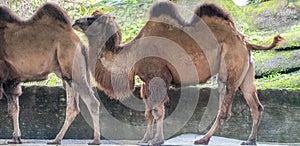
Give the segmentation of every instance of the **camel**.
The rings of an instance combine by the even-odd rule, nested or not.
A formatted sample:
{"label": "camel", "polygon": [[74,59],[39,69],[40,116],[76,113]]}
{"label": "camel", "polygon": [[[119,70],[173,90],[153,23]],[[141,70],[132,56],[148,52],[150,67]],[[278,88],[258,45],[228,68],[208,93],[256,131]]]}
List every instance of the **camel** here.
{"label": "camel", "polygon": [[[171,86],[178,87],[182,87],[206,82],[212,76],[218,74],[218,81],[220,97],[219,111],[214,123],[209,131],[200,139],[193,142],[196,144],[207,144],[212,136],[231,115],[232,104],[236,91],[240,88],[249,106],[253,120],[252,131],[247,141],[241,143],[244,145],[255,145],[258,127],[264,109],[258,98],[254,80],[254,63],[250,56],[250,50],[269,50],[275,47],[283,38],[279,35],[274,37],[273,43],[269,46],[260,46],[247,42],[242,34],[238,32],[230,15],[221,8],[211,3],[205,3],[197,7],[194,12],[194,15],[190,21],[184,20],[180,15],[175,4],[168,1],[162,1],[151,6],[149,19],[136,37],[127,43],[121,45],[121,33],[118,24],[115,22],[114,17],[97,10],[90,16],[77,19],[73,25],[73,28],[84,33],[88,38],[90,50],[90,64],[97,83],[97,87],[113,98],[121,100],[129,96],[134,89],[134,77],[137,76],[142,80],[141,96],[145,104],[145,115],[147,123],[147,128],[144,137],[140,142],[158,146],[164,142],[163,127],[163,121],[165,114],[164,103],[169,100],[167,91]],[[155,121],[157,125],[156,130],[156,134],[154,136],[152,126]]]}
{"label": "camel", "polygon": [[99,108],[100,103],[94,95],[90,83],[88,63],[87,48],[72,28],[72,24],[66,12],[56,5],[51,3],[46,3],[38,9],[32,17],[26,20],[18,16],[7,7],[0,4],[0,88],[0,97],[6,96],[8,103],[8,110],[13,120],[13,140],[7,143],[22,144],[21,133],[19,126],[19,97],[22,93],[20,82],[39,81],[47,79],[49,73],[54,73],[63,80],[67,96],[67,100],[66,119],[60,131],[54,140],[48,142],[48,144],[60,144],[62,139],[73,120],[80,111],[79,106],[79,95],[87,106],[93,120],[94,136],[94,140],[89,144],[100,144]]}

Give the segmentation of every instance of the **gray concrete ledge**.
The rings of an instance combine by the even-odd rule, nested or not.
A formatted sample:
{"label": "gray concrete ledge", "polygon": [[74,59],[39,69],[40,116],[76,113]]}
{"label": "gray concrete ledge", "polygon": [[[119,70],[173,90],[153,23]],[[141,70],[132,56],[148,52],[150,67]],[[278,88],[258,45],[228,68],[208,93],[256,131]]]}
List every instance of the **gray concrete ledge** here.
{"label": "gray concrete ledge", "polygon": [[[21,109],[20,118],[20,125],[23,139],[53,139],[56,135],[64,122],[66,102],[65,95],[65,90],[61,87],[47,87],[34,86],[23,88],[23,94],[20,98],[20,105]],[[300,91],[274,90],[257,91],[265,109],[258,133],[258,142],[264,142],[287,143],[300,143]],[[166,111],[167,115],[164,129],[166,134],[172,137],[186,133],[204,134],[208,130],[211,123],[205,129],[201,128],[201,122],[205,119],[213,119],[216,114],[205,115],[209,117],[202,117],[205,112],[215,113],[218,108],[212,108],[207,106],[210,98],[217,104],[218,94],[216,90],[206,89],[201,89],[194,87],[191,87],[180,90],[170,90],[169,93],[171,100],[166,105]],[[124,140],[137,140],[141,139],[144,133],[145,120],[144,118],[143,105],[140,99],[136,97],[132,97],[122,102],[111,99],[101,92],[97,91],[97,95],[102,102],[100,119],[102,136],[107,139]],[[232,117],[215,135],[225,137],[237,139],[246,140],[250,132],[252,121],[248,107],[240,92],[235,98]],[[80,114],[75,120],[66,134],[64,139],[92,139],[93,135],[93,130]],[[13,129],[11,119],[8,115],[6,100],[0,100],[0,139],[11,139]],[[182,101],[196,105],[192,112],[191,118],[182,125],[182,123],[178,123],[184,116],[190,114],[188,109],[192,104],[180,105]],[[123,127],[119,124],[114,123],[109,120],[112,117],[119,122],[129,125]],[[129,126],[142,127],[142,129],[131,129]],[[199,95],[198,102],[194,101],[195,95]],[[138,88],[134,94],[138,97]],[[179,111],[182,113],[178,115],[174,114]],[[81,110],[84,110],[84,105],[81,105]]]}
{"label": "gray concrete ledge", "polygon": [[[203,136],[204,135],[188,134],[185,134],[178,136],[165,141],[164,146],[188,146],[193,145],[193,141]],[[217,136],[213,136],[210,141],[209,145],[218,146],[240,146],[241,140],[234,139],[221,137]],[[112,145],[116,146],[121,145],[132,146],[136,146],[138,141],[134,140],[103,140],[100,142],[102,142],[101,146],[112,146]],[[91,140],[81,140],[67,139],[63,139],[62,142],[61,146],[87,146],[87,143]],[[23,146],[50,146],[46,144],[48,140],[34,139],[26,139],[22,145]],[[261,146],[300,146],[300,143],[263,143],[259,142],[258,145]],[[7,145],[7,140],[1,139],[0,140],[0,145]]]}

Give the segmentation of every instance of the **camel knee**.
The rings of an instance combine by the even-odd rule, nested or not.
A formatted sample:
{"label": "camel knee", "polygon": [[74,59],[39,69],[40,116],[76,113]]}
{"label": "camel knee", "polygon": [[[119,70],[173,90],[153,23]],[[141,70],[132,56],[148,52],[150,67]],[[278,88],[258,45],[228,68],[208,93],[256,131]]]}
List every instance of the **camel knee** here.
{"label": "camel knee", "polygon": [[8,99],[8,113],[12,114],[10,115],[18,114],[20,109],[19,104],[18,97],[7,96],[9,97],[7,97]]}
{"label": "camel knee", "polygon": [[95,100],[90,102],[89,105],[90,111],[92,115],[99,114],[99,111],[100,103],[96,98]]}
{"label": "camel knee", "polygon": [[19,111],[19,105],[16,103],[9,103],[8,106],[8,113],[10,113],[12,115],[17,114]]}
{"label": "camel knee", "polygon": [[260,119],[264,110],[264,107],[261,105],[259,105],[254,108],[250,108],[251,116],[256,119]]}
{"label": "camel knee", "polygon": [[77,106],[68,106],[66,110],[66,114],[69,115],[71,115],[75,117],[79,114],[80,110]]}
{"label": "camel knee", "polygon": [[258,107],[258,110],[261,114],[264,110],[264,107],[261,103]]}
{"label": "camel knee", "polygon": [[231,113],[222,113],[224,114],[220,114],[220,119],[224,121],[226,121],[230,119],[231,117]]}
{"label": "camel knee", "polygon": [[219,110],[218,117],[218,119],[221,125],[222,125],[231,118],[231,111],[225,110],[227,111],[223,110]]}
{"label": "camel knee", "polygon": [[145,113],[145,118],[148,120],[153,120],[154,118],[152,114],[152,110],[147,110]]}
{"label": "camel knee", "polygon": [[155,109],[154,107],[151,111],[151,113],[154,119],[157,120],[158,120],[163,117],[163,110],[161,108],[157,107]]}

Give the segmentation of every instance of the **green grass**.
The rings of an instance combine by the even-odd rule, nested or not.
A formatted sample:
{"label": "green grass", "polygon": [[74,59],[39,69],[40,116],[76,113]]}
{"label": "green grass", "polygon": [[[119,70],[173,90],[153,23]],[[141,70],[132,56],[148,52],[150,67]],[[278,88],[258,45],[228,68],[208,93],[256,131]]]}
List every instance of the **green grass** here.
{"label": "green grass", "polygon": [[296,90],[300,90],[300,71],[298,71],[288,74],[283,74],[275,73],[263,78],[259,79],[256,80],[256,84],[258,89],[280,89],[284,88],[285,89]]}
{"label": "green grass", "polygon": [[296,25],[292,27],[291,28],[290,30],[283,33],[282,32],[282,36],[284,36],[287,41],[283,42],[282,44],[282,48],[286,48],[299,47],[300,45],[300,25]]}
{"label": "green grass", "polygon": [[253,16],[253,14],[258,15],[264,11],[267,11],[265,10],[272,12],[272,13],[276,13],[276,12],[282,5],[282,0],[272,0],[268,1],[260,3],[253,3],[246,7],[246,13],[252,13]]}
{"label": "green grass", "polygon": [[41,86],[45,85],[50,86],[63,86],[63,83],[61,79],[57,77],[54,73],[50,73],[52,74],[49,74],[48,79],[44,81],[36,82],[32,82],[22,83],[22,85],[27,86],[33,86],[33,85],[37,86]]}

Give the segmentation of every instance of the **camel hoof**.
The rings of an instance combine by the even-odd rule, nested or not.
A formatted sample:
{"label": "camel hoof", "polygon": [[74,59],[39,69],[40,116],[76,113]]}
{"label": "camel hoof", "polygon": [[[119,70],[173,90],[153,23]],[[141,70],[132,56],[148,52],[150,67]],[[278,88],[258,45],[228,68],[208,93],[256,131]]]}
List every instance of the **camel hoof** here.
{"label": "camel hoof", "polygon": [[154,139],[154,136],[152,135],[153,136],[149,135],[151,136],[147,135],[145,136],[144,137],[144,138],[138,142],[138,145],[148,145],[148,142],[153,139]]}
{"label": "camel hoof", "polygon": [[100,145],[101,144],[100,140],[93,140],[93,141],[88,143],[88,145]]}
{"label": "camel hoof", "polygon": [[255,138],[254,140],[248,140],[244,142],[241,143],[241,145],[257,145],[256,142]]}
{"label": "camel hoof", "polygon": [[152,111],[151,112],[155,120],[156,120],[160,119],[161,115],[159,114],[157,109],[152,109]]}
{"label": "camel hoof", "polygon": [[148,146],[148,141],[146,141],[142,140],[137,143],[137,144],[141,146]]}
{"label": "camel hoof", "polygon": [[210,139],[204,140],[206,139],[201,139],[197,140],[193,143],[196,145],[208,145]]}
{"label": "camel hoof", "polygon": [[48,141],[47,144],[50,145],[60,145],[61,143],[61,141],[59,140],[50,140],[52,141]]}
{"label": "camel hoof", "polygon": [[138,142],[138,145],[141,146],[148,146],[150,145],[146,142]]}
{"label": "camel hoof", "polygon": [[21,137],[14,137],[12,140],[7,142],[9,144],[22,144]]}
{"label": "camel hoof", "polygon": [[148,145],[155,146],[161,146],[164,142],[164,140],[160,139],[155,139],[157,138],[154,139],[149,141],[148,144]]}

